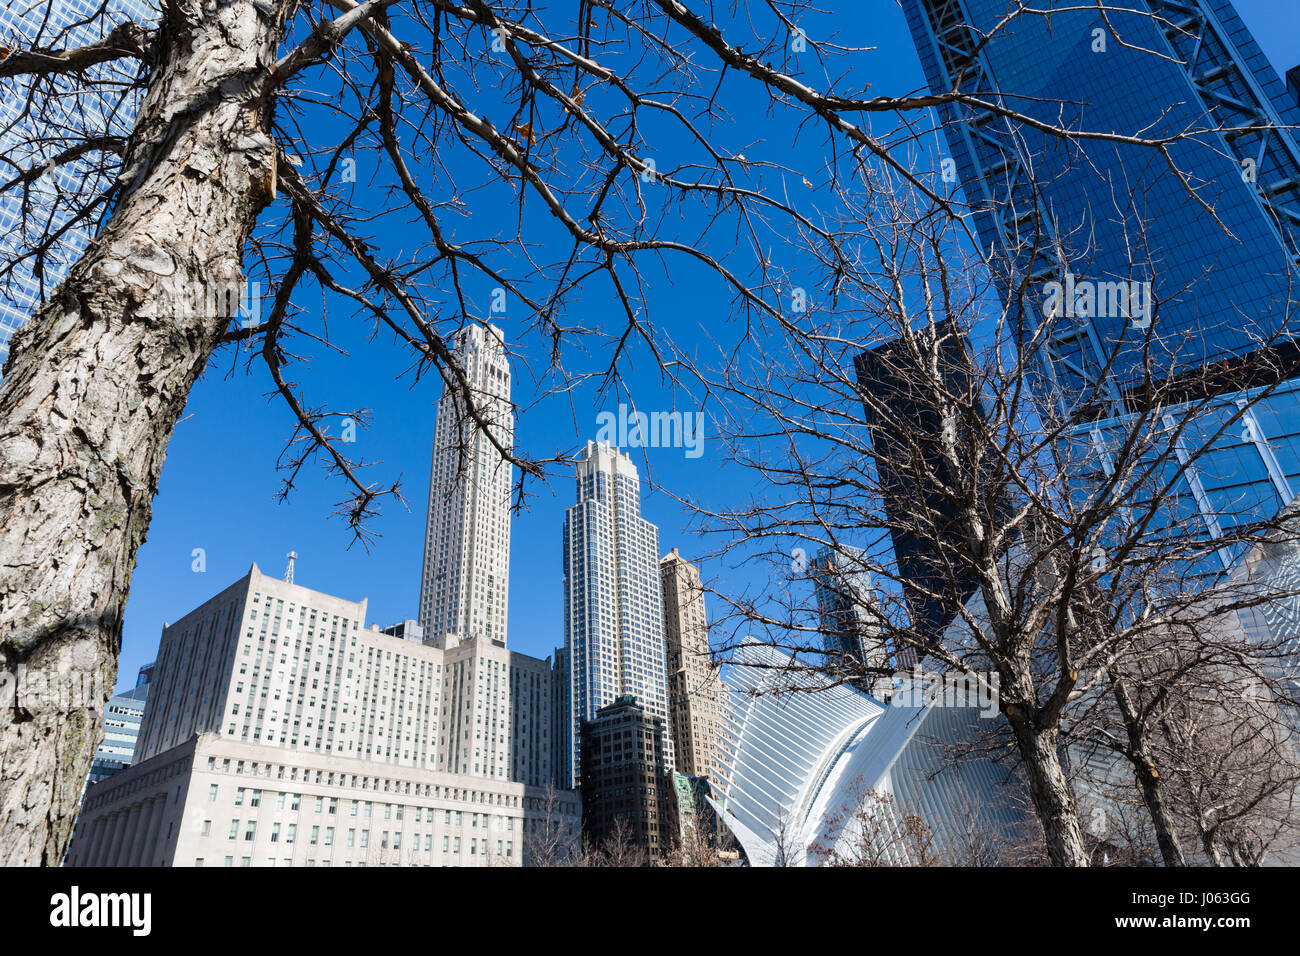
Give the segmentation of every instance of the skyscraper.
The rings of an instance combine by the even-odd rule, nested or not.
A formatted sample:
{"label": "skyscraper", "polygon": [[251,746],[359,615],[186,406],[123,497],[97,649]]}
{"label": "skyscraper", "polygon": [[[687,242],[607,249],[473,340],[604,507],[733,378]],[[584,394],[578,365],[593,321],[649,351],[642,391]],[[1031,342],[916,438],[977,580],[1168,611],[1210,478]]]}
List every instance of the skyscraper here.
{"label": "skyscraper", "polygon": [[[1149,327],[1157,376],[1193,385],[1206,365],[1224,366],[1200,434],[1213,435],[1220,420],[1260,393],[1236,390],[1276,386],[1217,446],[1213,464],[1186,469],[1186,508],[1215,537],[1226,523],[1274,513],[1300,490],[1300,380],[1279,381],[1298,367],[1292,335],[1300,228],[1300,104],[1270,65],[1228,0],[1134,0],[1106,13],[1079,4],[1045,3],[1050,15],[1017,17],[985,39],[1008,10],[1003,0],[904,0],[904,8],[931,90],[990,96],[1049,124],[1151,137],[1191,132],[1195,136],[1169,146],[1172,163],[1188,172],[1203,204],[1195,201],[1169,165],[1141,146],[1091,140],[1068,140],[961,105],[941,108],[948,148],[986,248],[1041,292],[1050,341],[1047,380],[1063,411],[1078,414],[1081,401],[1097,405],[1077,431],[1078,444],[1102,458],[1124,412],[1143,407],[1142,381]],[[1262,357],[1261,347],[1272,349],[1270,380],[1232,373],[1247,356]],[[1116,289],[1143,292],[1148,308],[1136,315]],[[1178,408],[1171,408],[1166,423],[1183,420]]]}
{"label": "skyscraper", "polygon": [[[30,261],[17,265],[6,281],[0,283],[0,367],[7,360],[11,335],[28,320],[43,298],[56,288],[95,232],[96,220],[73,222],[76,207],[109,187],[111,178],[97,170],[97,157],[91,155],[50,169],[31,183],[27,190],[11,189],[0,195],[0,248],[7,263],[19,250],[27,250],[43,235],[66,230],[52,245],[36,270]],[[92,79],[115,79],[116,83],[94,91],[81,90],[76,97],[45,97],[47,117],[39,119],[25,109],[28,77],[0,80],[0,153],[23,170],[40,167],[69,145],[69,134],[128,136],[137,106],[137,93],[131,93],[120,103],[118,92],[139,67],[135,60],[89,66],[87,73]],[[0,34],[8,42],[25,40],[39,47],[72,48],[100,40],[115,25],[128,20],[147,25],[157,17],[156,3],[149,0],[108,0],[101,23],[93,20],[101,5],[97,0],[55,0],[38,4],[6,4],[0,8]],[[64,78],[51,81],[62,92],[76,88]],[[28,202],[36,214],[24,222],[23,203]],[[4,178],[9,180],[15,170],[11,166]]]}
{"label": "skyscraper", "polygon": [[96,749],[87,783],[94,783],[114,775],[132,764],[143,716],[146,708],[153,663],[140,668],[136,686],[112,697],[104,707],[104,738]]}
{"label": "skyscraper", "polygon": [[[953,503],[952,493],[968,487],[966,476],[954,474],[942,452],[941,416],[933,391],[917,385],[916,359],[897,339],[855,357],[856,376],[862,393],[873,397],[863,405],[884,509],[890,529],[896,568],[913,629],[922,643],[936,640],[977,586],[970,562],[964,559],[966,544],[961,515]],[[944,389],[972,413],[983,417],[982,404],[977,399],[967,343],[946,321],[914,333],[921,362],[938,369]],[[908,667],[919,658],[918,648],[902,648],[901,667]],[[971,497],[991,507],[997,504],[992,497],[979,491]],[[883,421],[875,412],[881,407],[889,409]],[[897,426],[901,421],[912,425],[906,433]],[[975,422],[963,422],[961,427],[972,428]],[[831,593],[819,594],[819,603]]]}
{"label": "skyscraper", "polygon": [[663,718],[640,707],[633,695],[620,695],[614,702],[599,709],[593,718],[580,723],[583,756],[581,762],[582,826],[584,841],[590,850],[612,849],[608,846],[610,840],[624,844],[617,850],[624,851],[630,846],[639,846],[650,860],[662,858],[672,846],[677,827],[672,772],[665,755],[667,725]]}
{"label": "skyscraper", "polygon": [[[563,719],[561,785],[576,786],[579,780],[581,723],[620,696],[633,695],[648,714],[668,721],[669,716],[657,527],[640,516],[639,473],[629,457],[605,443],[589,442],[576,464],[577,502],[567,509],[563,527],[564,630],[568,712]],[[675,759],[670,732],[664,743],[670,769]]]}
{"label": "skyscraper", "polygon": [[447,634],[456,635],[458,640],[482,638],[500,647],[506,646],[512,468],[499,451],[513,447],[513,411],[510,401],[510,369],[502,332],[491,325],[465,327],[455,337],[454,353],[462,370],[480,421],[475,421],[460,390],[445,388],[436,412],[424,557],[418,619],[428,641],[445,648]]}
{"label": "skyscraper", "polygon": [[[882,674],[867,674],[866,669],[887,669],[890,665],[890,656],[878,620],[873,620],[873,613],[878,613],[877,596],[869,574],[857,560],[857,551],[843,547],[839,550],[826,546],[819,549],[813,560],[811,570],[825,650],[832,655],[831,665],[848,673],[863,673],[863,679],[854,683],[871,693]],[[915,660],[914,655],[906,654],[910,662]]]}
{"label": "skyscraper", "polygon": [[722,712],[726,705],[726,687],[721,679],[720,670],[711,659],[703,589],[698,569],[680,556],[675,548],[660,561],[671,733],[675,748],[677,772],[693,777],[714,777],[718,769]]}
{"label": "skyscraper", "polygon": [[507,650],[507,625],[512,467],[500,453],[513,445],[513,411],[510,401],[510,369],[500,328],[471,326],[457,333],[453,350],[479,418],[477,422],[459,390],[445,389],[436,411],[418,626],[400,630],[410,640],[418,630],[424,643],[443,650],[444,703],[438,721],[438,768],[453,773],[548,784],[553,778],[553,688],[550,662]]}

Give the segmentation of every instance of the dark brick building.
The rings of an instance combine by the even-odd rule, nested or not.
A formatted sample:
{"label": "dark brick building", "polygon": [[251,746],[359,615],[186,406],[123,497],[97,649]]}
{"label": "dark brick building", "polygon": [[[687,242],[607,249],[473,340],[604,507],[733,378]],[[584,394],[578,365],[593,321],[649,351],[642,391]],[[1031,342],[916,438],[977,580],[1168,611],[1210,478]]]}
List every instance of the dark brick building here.
{"label": "dark brick building", "polygon": [[663,858],[672,846],[677,827],[670,767],[665,764],[664,719],[644,711],[629,694],[598,710],[594,718],[581,723],[580,777],[582,800],[582,826],[585,846],[599,849],[621,830],[628,841],[643,848],[651,861]]}

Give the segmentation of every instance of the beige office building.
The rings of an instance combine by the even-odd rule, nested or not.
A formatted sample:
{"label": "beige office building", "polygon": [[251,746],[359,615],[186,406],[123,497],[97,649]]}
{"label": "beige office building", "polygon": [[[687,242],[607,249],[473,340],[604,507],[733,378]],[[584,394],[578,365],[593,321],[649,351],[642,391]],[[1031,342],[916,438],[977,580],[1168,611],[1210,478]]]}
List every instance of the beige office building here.
{"label": "beige office building", "polygon": [[465,777],[401,765],[297,751],[204,733],[89,788],[66,866],[517,866],[527,863],[534,847],[546,845],[543,833],[559,831],[576,841],[581,813],[573,792],[555,795],[521,784]]}
{"label": "beige office building", "polygon": [[675,744],[675,766],[678,773],[716,779],[720,750],[721,718],[726,706],[726,685],[722,682],[718,668],[711,661],[703,590],[698,569],[682,558],[675,547],[660,563],[671,725],[671,731]]}
{"label": "beige office building", "polygon": [[[379,862],[406,863],[415,839],[433,855],[409,859],[430,864],[520,863],[527,808],[543,799],[552,776],[550,663],[507,651],[491,642],[444,642],[451,646],[432,647],[365,627],[366,602],[353,603],[264,575],[254,564],[249,574],[177,622],[164,627],[135,766],[88,791],[69,862],[93,865],[187,865],[269,860],[268,847],[307,827],[302,847],[275,857],[279,864],[357,865],[379,851]],[[389,826],[365,827],[299,817],[306,797],[346,808],[382,805]],[[578,826],[576,796],[563,794],[564,828]],[[224,852],[213,828],[219,821],[237,835]],[[268,792],[273,806],[264,816],[247,813],[255,790],[259,812]]]}

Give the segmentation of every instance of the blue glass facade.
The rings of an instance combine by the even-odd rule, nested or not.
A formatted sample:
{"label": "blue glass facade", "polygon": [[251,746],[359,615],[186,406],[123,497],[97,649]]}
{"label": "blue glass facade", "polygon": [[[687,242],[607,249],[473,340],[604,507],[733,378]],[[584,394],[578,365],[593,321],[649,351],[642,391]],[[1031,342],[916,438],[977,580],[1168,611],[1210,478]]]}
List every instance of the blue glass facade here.
{"label": "blue glass facade", "polygon": [[[45,235],[61,234],[42,261],[43,279],[29,261],[18,265],[0,284],[0,366],[7,360],[10,338],[62,280],[68,269],[79,259],[98,226],[96,220],[73,222],[74,210],[108,187],[114,173],[99,170],[96,156],[55,167],[33,182],[26,192],[15,187],[0,194],[0,261],[6,262],[31,249]],[[23,170],[43,165],[83,136],[107,133],[125,137],[130,132],[137,104],[135,95],[122,102],[114,89],[92,91],[76,81],[56,81],[53,86],[67,104],[48,107],[48,116],[35,119],[25,108],[29,78],[10,78],[0,83],[0,155]],[[158,16],[156,0],[55,0],[37,4],[5,4],[0,7],[0,34],[10,43],[14,37],[36,47],[70,48],[100,40],[115,25],[130,20],[147,25]],[[88,69],[91,80],[129,82],[137,67],[129,59],[125,65],[110,63]],[[14,167],[8,167],[0,182],[11,180]],[[24,217],[24,203],[31,204],[35,212]],[[102,8],[105,15],[101,21],[94,19]]]}
{"label": "blue glass facade", "polygon": [[[932,91],[963,90],[1053,125],[1148,138],[1192,131],[1195,137],[1170,145],[1170,160],[1195,177],[1196,192],[1214,214],[1190,197],[1186,186],[1151,148],[1096,140],[1078,142],[988,116],[946,110],[946,135],[967,199],[983,210],[976,221],[987,249],[1010,257],[1036,294],[1068,272],[1082,283],[1150,282],[1153,328],[1166,355],[1155,356],[1161,366],[1197,364],[1242,353],[1284,331],[1300,239],[1300,146],[1291,130],[1234,132],[1245,125],[1300,125],[1300,111],[1226,0],[1175,3],[1138,0],[1130,12],[1077,9],[1015,18],[977,52],[975,36],[993,30],[1007,13],[1006,0],[907,0],[909,21]],[[1121,388],[1132,379],[1146,336],[1126,314],[1097,305],[1090,315],[1066,315],[1057,320],[1055,372],[1066,392],[1098,380],[1112,350],[1121,350],[1110,375]],[[1045,2],[1034,7],[1079,7],[1074,3]]]}
{"label": "blue glass facade", "polygon": [[[1093,139],[1074,142],[965,107],[942,110],[947,144],[986,250],[1007,265],[1007,277],[1027,280],[1033,318],[1051,329],[1047,366],[1064,411],[1098,400],[1116,416],[1128,389],[1141,380],[1143,347],[1151,343],[1157,373],[1175,374],[1252,353],[1264,342],[1284,350],[1294,335],[1300,238],[1300,141],[1293,130],[1260,128],[1300,126],[1300,109],[1227,0],[1132,0],[1129,12],[1089,10],[1054,0],[1032,4],[1049,14],[1018,16],[980,47],[978,43],[1008,13],[1006,0],[903,0],[912,33],[932,91],[960,90],[1042,120],[1090,131],[1148,138],[1193,130],[1194,138],[1170,145],[1172,164],[1191,175],[1200,204],[1163,158],[1147,147]],[[1183,484],[1184,498],[1169,504],[1184,518],[1199,515],[1211,535],[1251,515],[1272,514],[1300,488],[1300,380],[1273,389],[1201,459]],[[1186,438],[1191,447],[1257,391],[1219,394]],[[1099,452],[1126,419],[1105,418],[1079,426],[1073,438]],[[1128,308],[1125,295],[1144,286],[1150,309]],[[1173,406],[1167,415],[1176,422],[1186,410]],[[1080,299],[1064,291],[1073,287],[1089,293]]]}
{"label": "blue glass facade", "polygon": [[108,778],[130,766],[133,761],[141,723],[148,699],[149,687],[154,665],[150,663],[141,668],[134,688],[112,697],[106,705],[104,715],[104,738],[96,749],[88,779],[88,785]]}

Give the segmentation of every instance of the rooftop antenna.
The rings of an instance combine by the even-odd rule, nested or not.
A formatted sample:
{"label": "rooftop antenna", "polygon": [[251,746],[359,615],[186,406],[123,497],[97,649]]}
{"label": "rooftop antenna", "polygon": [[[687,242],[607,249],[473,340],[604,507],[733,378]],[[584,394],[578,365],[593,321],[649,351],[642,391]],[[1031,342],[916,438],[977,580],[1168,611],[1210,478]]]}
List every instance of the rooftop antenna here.
{"label": "rooftop antenna", "polygon": [[295,562],[298,556],[295,551],[290,551],[287,555],[288,560],[284,578],[286,583],[294,583],[294,570]]}

